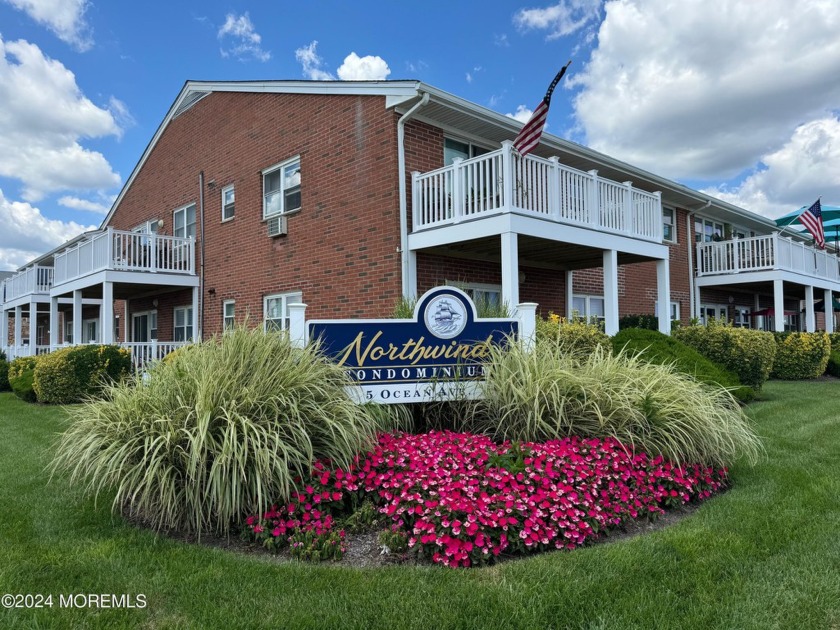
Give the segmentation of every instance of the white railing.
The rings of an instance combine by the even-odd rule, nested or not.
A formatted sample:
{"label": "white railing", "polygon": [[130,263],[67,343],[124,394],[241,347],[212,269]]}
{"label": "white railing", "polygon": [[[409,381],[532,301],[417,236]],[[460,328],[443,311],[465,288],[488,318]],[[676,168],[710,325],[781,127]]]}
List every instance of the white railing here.
{"label": "white railing", "polygon": [[662,242],[662,215],[660,194],[634,189],[630,182],[620,183],[600,178],[596,171],[584,172],[560,164],[557,158],[545,159],[533,156],[520,157],[512,149],[511,143],[505,142],[502,149],[467,160],[456,159],[452,165],[424,173],[415,172],[412,176],[412,230],[417,231],[477,218],[501,212],[514,212],[544,218],[553,222],[577,225],[600,231],[616,233],[654,242]]}
{"label": "white railing", "polygon": [[54,273],[54,284],[58,285],[103,270],[117,270],[188,274],[195,275],[195,242],[193,238],[184,238],[116,230],[109,228],[105,231],[98,233],[55,256]]}
{"label": "white railing", "polygon": [[182,347],[191,342],[180,342],[153,341],[149,342],[134,342],[118,343],[119,346],[130,350],[133,366],[136,371],[140,371],[147,367],[151,362],[162,359],[168,354],[178,348]]}
{"label": "white railing", "polygon": [[41,266],[34,266],[20,272],[4,281],[5,287],[5,300],[9,301],[16,298],[32,294],[48,294],[53,284],[53,268]]}
{"label": "white railing", "polygon": [[784,270],[829,280],[840,281],[840,262],[834,253],[816,249],[802,242],[772,234],[720,242],[705,242],[697,245],[697,275],[701,276],[772,270]]}

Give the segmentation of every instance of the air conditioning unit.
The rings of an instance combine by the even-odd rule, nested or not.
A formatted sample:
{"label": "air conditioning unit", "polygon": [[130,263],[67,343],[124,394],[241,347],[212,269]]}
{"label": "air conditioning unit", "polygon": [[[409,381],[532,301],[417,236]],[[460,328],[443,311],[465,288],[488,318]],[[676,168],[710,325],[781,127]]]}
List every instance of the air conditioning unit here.
{"label": "air conditioning unit", "polygon": [[287,233],[287,218],[284,216],[279,216],[268,219],[267,223],[268,227],[268,236],[273,238],[274,237],[285,236]]}

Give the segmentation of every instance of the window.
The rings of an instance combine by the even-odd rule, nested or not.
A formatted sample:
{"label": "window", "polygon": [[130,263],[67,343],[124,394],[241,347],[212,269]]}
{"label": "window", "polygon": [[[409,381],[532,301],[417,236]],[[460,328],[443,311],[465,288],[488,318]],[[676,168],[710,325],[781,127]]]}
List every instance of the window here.
{"label": "window", "polygon": [[702,242],[721,241],[724,237],[724,229],[723,224],[707,219],[695,218],[695,242]]}
{"label": "window", "polygon": [[289,326],[289,304],[302,303],[302,292],[270,295],[264,298],[264,327],[266,331],[279,330],[287,330]]}
{"label": "window", "polygon": [[95,319],[91,320],[83,320],[82,333],[82,343],[95,343],[97,340],[97,336],[98,320]]}
{"label": "window", "polygon": [[182,238],[196,237],[196,205],[192,204],[182,208],[176,209],[173,213],[173,236]]}
{"label": "window", "polygon": [[478,309],[487,306],[489,310],[493,310],[497,308],[502,304],[501,293],[501,285],[493,284],[470,283],[460,282],[452,282],[446,281],[445,283],[463,290],[473,301],[476,305]]}
{"label": "window", "polygon": [[467,159],[488,153],[490,149],[475,145],[469,142],[456,140],[451,138],[444,138],[444,165],[447,166],[452,164],[455,158]]}
{"label": "window", "polygon": [[73,343],[73,320],[65,320],[64,333],[64,343],[71,344]]}
{"label": "window", "polygon": [[147,221],[133,228],[131,231],[135,233],[143,233],[148,234],[157,233],[159,228],[159,221],[157,219],[153,220]]}
{"label": "window", "polygon": [[222,221],[227,221],[234,218],[235,210],[235,193],[234,184],[223,187],[221,192],[222,202]]}
{"label": "window", "polygon": [[118,342],[120,338],[120,316],[115,314],[114,325],[114,342]]}
{"label": "window", "polygon": [[226,300],[223,304],[223,330],[225,331],[232,330],[235,326],[235,300]]}
{"label": "window", "polygon": [[573,318],[582,318],[589,321],[605,322],[605,306],[603,296],[579,295],[573,295],[572,314]]}
{"label": "window", "polygon": [[739,327],[746,328],[750,328],[751,324],[750,309],[746,307],[736,306],[734,309],[735,313],[734,322],[734,326]]}
{"label": "window", "polygon": [[263,172],[264,205],[263,210],[264,218],[274,215],[293,212],[301,208],[301,169],[299,157],[270,168]]}
{"label": "window", "polygon": [[663,208],[663,240],[669,242],[675,243],[677,240],[677,235],[675,223],[675,210],[670,208]]}
{"label": "window", "polygon": [[728,319],[728,306],[720,304],[701,304],[700,309],[700,320],[702,324],[706,324],[713,319],[716,319],[725,323]]}
{"label": "window", "polygon": [[[671,301],[670,304],[670,321],[680,321],[680,303]],[[654,308],[654,315],[658,316],[659,306],[656,300]]]}
{"label": "window", "polygon": [[193,338],[193,309],[190,305],[189,307],[180,307],[174,309],[174,341],[178,342],[187,341]]}

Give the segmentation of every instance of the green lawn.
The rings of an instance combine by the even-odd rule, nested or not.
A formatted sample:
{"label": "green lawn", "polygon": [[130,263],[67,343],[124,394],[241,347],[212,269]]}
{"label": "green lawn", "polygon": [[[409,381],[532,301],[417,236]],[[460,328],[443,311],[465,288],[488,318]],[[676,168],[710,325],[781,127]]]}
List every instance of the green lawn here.
{"label": "green lawn", "polygon": [[[766,445],[768,458],[754,468],[733,468],[734,489],[705,503],[696,513],[673,526],[645,536],[568,552],[549,554],[483,569],[408,568],[358,569],[279,563],[261,555],[240,555],[159,538],[112,517],[107,499],[98,506],[72,492],[62,478],[49,483],[44,471],[53,437],[64,425],[61,409],[23,404],[7,393],[0,395],[0,593],[53,594],[53,609],[0,611],[0,627],[293,628],[490,628],[501,630],[512,628],[840,628],[840,411],[840,380],[799,383],[771,382],[764,387],[763,400],[748,408]],[[60,609],[57,597],[75,593],[144,595],[149,604],[143,609]]]}

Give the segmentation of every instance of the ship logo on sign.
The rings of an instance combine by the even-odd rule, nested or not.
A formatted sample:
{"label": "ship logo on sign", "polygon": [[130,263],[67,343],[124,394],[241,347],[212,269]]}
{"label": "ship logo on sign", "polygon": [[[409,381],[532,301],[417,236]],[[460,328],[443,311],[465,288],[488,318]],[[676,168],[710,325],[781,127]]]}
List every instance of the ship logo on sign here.
{"label": "ship logo on sign", "polygon": [[467,323],[466,308],[464,304],[453,295],[443,294],[430,301],[425,310],[425,320],[430,332],[441,339],[449,339],[455,337],[463,331]]}

